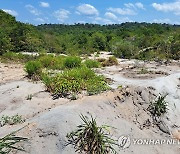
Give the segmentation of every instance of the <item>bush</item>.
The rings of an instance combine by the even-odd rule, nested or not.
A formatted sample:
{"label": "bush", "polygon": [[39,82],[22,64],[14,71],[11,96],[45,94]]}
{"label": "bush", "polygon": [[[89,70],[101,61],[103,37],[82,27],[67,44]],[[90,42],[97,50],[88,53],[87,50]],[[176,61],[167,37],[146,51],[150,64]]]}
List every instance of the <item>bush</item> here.
{"label": "bush", "polygon": [[118,65],[118,59],[117,61],[116,57],[112,56],[110,57],[106,60],[103,62],[102,61],[102,65],[103,67],[108,66]]}
{"label": "bush", "polygon": [[71,68],[80,67],[81,65],[81,58],[79,57],[74,56],[70,56],[66,58],[65,57],[64,66],[67,68]]}
{"label": "bush", "polygon": [[[66,70],[62,73],[58,74],[54,76],[47,75],[44,75],[42,79],[44,84],[46,85],[48,91],[54,94],[62,96],[65,96],[71,93],[77,93],[83,90],[87,90],[90,94],[91,93],[95,94],[108,89],[108,87],[106,83],[104,78],[101,76],[96,75],[92,70],[86,67],[81,67],[79,68],[75,68],[70,70]],[[96,85],[96,89],[95,87]]]}
{"label": "bush", "polygon": [[25,70],[27,73],[29,78],[34,79],[35,79],[35,80],[40,78],[41,70],[42,70],[42,66],[40,62],[38,61],[30,61],[26,63],[25,66]]}
{"label": "bush", "polygon": [[100,63],[98,61],[94,60],[91,60],[89,59],[84,62],[84,63],[86,67],[91,68],[96,68],[100,67]]}
{"label": "bush", "polygon": [[149,109],[149,111],[153,114],[151,115],[159,117],[165,114],[166,112],[167,114],[168,107],[167,109],[168,104],[165,100],[165,99],[167,95],[163,96],[159,95],[156,101],[151,103],[148,109]]}
{"label": "bush", "polygon": [[76,151],[76,152],[90,154],[109,154],[110,152],[115,153],[117,153],[113,147],[115,144],[116,146],[115,140],[111,138],[109,133],[106,129],[110,127],[108,126],[98,126],[95,119],[92,117],[91,116],[91,120],[87,119],[85,116],[81,115],[80,117],[83,122],[83,124],[79,125],[77,130],[74,131],[67,135],[68,140],[67,145],[71,144],[72,145],[73,145]]}

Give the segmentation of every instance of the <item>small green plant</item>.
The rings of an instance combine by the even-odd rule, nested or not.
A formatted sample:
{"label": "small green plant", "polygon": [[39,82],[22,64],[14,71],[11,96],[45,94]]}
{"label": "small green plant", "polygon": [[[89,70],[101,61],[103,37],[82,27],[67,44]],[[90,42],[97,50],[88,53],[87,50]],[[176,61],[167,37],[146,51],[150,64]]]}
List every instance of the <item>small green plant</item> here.
{"label": "small green plant", "polygon": [[124,86],[120,85],[119,84],[118,89],[122,89],[123,87]]}
{"label": "small green plant", "polygon": [[79,57],[74,56],[70,56],[66,58],[65,57],[64,66],[67,68],[71,68],[80,67],[81,65],[81,58]]}
{"label": "small green plant", "polygon": [[100,67],[100,62],[99,62],[95,60],[91,60],[89,59],[84,62],[84,63],[86,67],[91,68],[96,68]]}
{"label": "small green plant", "polygon": [[73,93],[72,93],[70,97],[71,100],[77,100],[78,98],[77,94]]}
{"label": "small green plant", "polygon": [[27,100],[32,100],[33,95],[31,94],[29,94],[26,99]]}
{"label": "small green plant", "polygon": [[22,118],[23,117],[17,114],[16,115],[9,117],[11,116],[7,116],[3,115],[0,120],[1,127],[2,126],[3,126],[7,124],[12,125],[20,123],[23,123],[25,120]]}
{"label": "small green plant", "polygon": [[41,63],[38,61],[30,61],[26,63],[25,66],[25,70],[27,73],[29,78],[36,80],[38,80],[41,73],[42,67]]}
{"label": "small green plant", "polygon": [[167,114],[168,106],[168,102],[165,101],[165,99],[167,95],[163,96],[159,95],[156,101],[155,102],[151,102],[150,107],[149,105],[148,109],[152,114],[154,116],[159,117],[165,114],[166,112]]}
{"label": "small green plant", "polygon": [[148,74],[150,72],[144,67],[142,68],[141,69],[139,73],[140,74]]}
{"label": "small green plant", "polygon": [[77,130],[74,131],[69,134],[67,134],[67,138],[68,140],[67,145],[71,144],[72,145],[74,146],[76,152],[84,153],[89,154],[108,154],[111,152],[116,154],[117,153],[113,146],[116,145],[117,145],[115,140],[110,137],[110,134],[108,130],[109,126],[105,125],[101,126],[98,126],[95,118],[91,117],[91,120],[82,115],[80,117],[83,122],[83,124],[79,125]]}
{"label": "small green plant", "polygon": [[1,138],[0,139],[0,154],[8,154],[14,150],[25,151],[22,147],[18,147],[15,145],[21,142],[28,141],[28,139],[23,137],[16,136],[15,133],[18,131],[15,131]]}
{"label": "small green plant", "polygon": [[116,57],[114,56],[109,57],[108,59],[103,62],[102,61],[102,65],[103,67],[108,66],[118,65],[118,61]]}

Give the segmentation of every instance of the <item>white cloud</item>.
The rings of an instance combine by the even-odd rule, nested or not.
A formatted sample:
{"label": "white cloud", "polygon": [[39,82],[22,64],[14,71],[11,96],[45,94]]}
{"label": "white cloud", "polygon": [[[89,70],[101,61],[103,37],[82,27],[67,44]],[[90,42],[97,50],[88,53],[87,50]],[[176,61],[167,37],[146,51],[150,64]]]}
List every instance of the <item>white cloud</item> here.
{"label": "white cloud", "polygon": [[128,8],[135,8],[135,5],[131,3],[125,3],[124,5]]}
{"label": "white cloud", "polygon": [[167,3],[163,3],[161,4],[157,3],[153,3],[152,5],[156,10],[164,12],[172,12],[176,15],[180,15],[180,0],[176,0],[178,1]]}
{"label": "white cloud", "polygon": [[114,14],[110,12],[106,12],[105,15],[105,17],[113,20],[117,20],[117,16]]}
{"label": "white cloud", "polygon": [[97,15],[99,15],[99,13],[97,9],[93,6],[89,4],[83,4],[79,5],[76,9],[77,9],[77,12],[75,13],[77,13],[90,16]]}
{"label": "white cloud", "polygon": [[134,4],[136,5],[135,6],[140,9],[145,9],[143,4],[139,2],[138,2]]}
{"label": "white cloud", "polygon": [[40,2],[40,6],[46,8],[50,7],[49,3],[45,2]]}
{"label": "white cloud", "polygon": [[96,17],[93,23],[100,24],[98,23],[103,24],[114,24],[116,22],[111,21],[111,20],[99,17]]}
{"label": "white cloud", "polygon": [[132,19],[131,21],[128,17],[124,17],[118,18],[117,19],[112,21],[112,20],[104,18],[98,17],[96,17],[93,22],[93,23],[100,24],[118,24],[126,22],[132,22]]}
{"label": "white cloud", "polygon": [[112,7],[107,10],[110,11],[114,13],[116,13],[122,15],[136,15],[136,12],[134,10],[127,8],[122,8],[124,9],[120,8],[112,8]]}
{"label": "white cloud", "polygon": [[45,20],[41,18],[38,18],[34,19],[34,20],[41,23],[45,23]]}
{"label": "white cloud", "polygon": [[55,11],[54,14],[55,17],[58,21],[63,22],[67,19],[69,18],[69,14],[71,14],[68,10],[62,9]]}
{"label": "white cloud", "polygon": [[41,14],[41,12],[33,6],[31,5],[27,5],[25,6],[30,13],[37,16]]}
{"label": "white cloud", "polygon": [[154,19],[153,22],[156,23],[171,23],[171,20],[166,18],[167,19]]}
{"label": "white cloud", "polygon": [[135,9],[139,8],[140,9],[145,9],[143,4],[140,2],[138,2],[134,4],[132,3],[127,3],[123,4],[128,8],[132,8]]}
{"label": "white cloud", "polygon": [[15,10],[3,9],[3,11],[14,16],[18,16],[18,14]]}

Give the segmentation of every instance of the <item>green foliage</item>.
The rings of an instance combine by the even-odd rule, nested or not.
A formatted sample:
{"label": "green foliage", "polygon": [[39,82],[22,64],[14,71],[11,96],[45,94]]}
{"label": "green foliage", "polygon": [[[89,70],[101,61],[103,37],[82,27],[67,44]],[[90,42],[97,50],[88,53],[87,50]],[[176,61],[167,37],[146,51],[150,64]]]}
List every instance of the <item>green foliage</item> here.
{"label": "green foliage", "polygon": [[19,147],[18,147],[15,145],[21,142],[27,141],[29,139],[22,137],[17,136],[14,134],[18,131],[14,131],[16,132],[13,132],[1,138],[0,139],[0,153],[3,154],[9,154],[9,153],[13,151],[11,150],[25,151],[23,148]]}
{"label": "green foliage", "polygon": [[6,62],[12,61],[11,62],[13,61],[14,62],[26,62],[30,60],[32,60],[36,58],[36,56],[26,55],[21,54],[21,53],[7,52],[5,53],[1,56],[0,57],[1,61]]}
{"label": "green foliage", "polygon": [[70,56],[66,58],[64,62],[64,66],[67,68],[71,68],[80,67],[81,63],[81,58],[74,56]]}
{"label": "green foliage", "polygon": [[118,59],[117,61],[116,57],[112,56],[110,57],[106,60],[103,62],[102,61],[102,65],[103,67],[108,66],[118,65]]}
{"label": "green foliage", "polygon": [[[42,78],[43,83],[46,85],[48,91],[54,94],[60,95],[61,96],[65,96],[71,93],[77,93],[83,90],[87,90],[89,93],[93,92],[94,94],[99,92],[104,91],[108,89],[108,87],[106,83],[104,78],[95,74],[92,70],[86,67],[78,67],[80,68],[75,68],[67,70],[54,76],[49,76],[51,75],[44,74]],[[94,90],[93,88],[92,86],[94,86]]]}
{"label": "green foliage", "polygon": [[105,125],[102,126],[98,126],[95,118],[91,117],[91,119],[90,120],[84,116],[82,114],[80,117],[83,122],[83,124],[77,126],[78,129],[68,134],[67,135],[68,141],[67,145],[69,145],[70,144],[74,146],[76,152],[90,154],[109,154],[110,152],[113,153],[117,153],[113,146],[116,145],[117,145],[115,140],[110,137],[110,134],[108,130],[109,126]]}
{"label": "green foliage", "polygon": [[40,73],[41,75],[42,66],[40,62],[38,61],[30,61],[26,63],[25,66],[25,70],[27,73],[29,78],[31,78],[35,80],[39,79]]}
{"label": "green foliage", "polygon": [[96,68],[100,67],[100,63],[99,62],[95,60],[87,59],[88,60],[84,61],[85,66],[89,68]]}
{"label": "green foliage", "polygon": [[165,99],[167,95],[163,96],[159,95],[156,101],[151,103],[148,109],[149,109],[149,110],[152,114],[154,116],[158,116],[159,117],[165,114],[166,112],[167,114],[168,106],[168,102],[165,101]]}
{"label": "green foliage", "polygon": [[[149,23],[126,23],[110,25],[86,24],[65,25],[63,24],[47,24],[35,26],[28,24],[21,23],[16,21],[15,18],[2,10],[0,10],[0,55],[10,51],[15,52],[41,52],[41,51],[57,53],[63,53],[72,55],[89,54],[99,51],[112,51],[114,55],[121,58],[125,58],[152,59],[157,58],[161,59],[162,57],[168,59],[168,58],[179,59],[180,57],[180,29],[178,25],[173,25]],[[157,48],[153,51],[139,54],[139,51],[148,47],[155,47]]]}
{"label": "green foliage", "polygon": [[0,120],[1,127],[2,126],[3,126],[7,124],[12,125],[20,123],[23,123],[25,120],[22,118],[23,117],[17,114],[16,115],[9,117],[11,116],[7,116],[3,115]]}

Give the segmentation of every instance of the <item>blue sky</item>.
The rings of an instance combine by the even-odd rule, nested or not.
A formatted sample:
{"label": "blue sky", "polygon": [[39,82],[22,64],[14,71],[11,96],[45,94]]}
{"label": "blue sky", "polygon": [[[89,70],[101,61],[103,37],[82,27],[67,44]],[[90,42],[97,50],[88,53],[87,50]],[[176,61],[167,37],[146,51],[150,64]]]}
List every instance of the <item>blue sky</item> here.
{"label": "blue sky", "polygon": [[10,14],[14,15],[18,21],[30,23],[36,25],[46,23],[64,23],[66,24],[83,23],[112,24],[117,23],[136,21],[137,22],[151,22],[176,24],[180,24],[180,0],[63,0],[17,0],[0,0],[0,9],[2,9]]}

